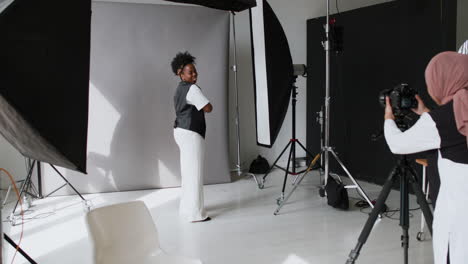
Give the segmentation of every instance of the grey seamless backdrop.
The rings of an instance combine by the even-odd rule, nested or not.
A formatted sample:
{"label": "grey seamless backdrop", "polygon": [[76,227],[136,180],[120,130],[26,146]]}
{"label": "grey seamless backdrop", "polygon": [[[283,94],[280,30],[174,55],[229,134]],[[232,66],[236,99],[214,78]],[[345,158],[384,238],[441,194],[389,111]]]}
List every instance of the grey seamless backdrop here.
{"label": "grey seamless backdrop", "polygon": [[[94,2],[92,18],[90,97],[88,140],[88,176],[71,171],[64,170],[67,177],[78,190],[88,193],[171,187],[180,186],[179,152],[173,136],[173,124],[175,117],[173,102],[173,95],[179,80],[171,71],[170,62],[177,52],[187,50],[197,58],[197,68],[199,73],[198,84],[214,106],[214,111],[206,115],[207,127],[205,165],[205,184],[230,182],[230,174],[228,151],[228,103],[227,99],[229,42],[229,13],[208,8],[198,7]],[[57,177],[45,176],[44,188],[46,192],[52,190],[62,183]],[[46,166],[46,174],[54,174]]]}

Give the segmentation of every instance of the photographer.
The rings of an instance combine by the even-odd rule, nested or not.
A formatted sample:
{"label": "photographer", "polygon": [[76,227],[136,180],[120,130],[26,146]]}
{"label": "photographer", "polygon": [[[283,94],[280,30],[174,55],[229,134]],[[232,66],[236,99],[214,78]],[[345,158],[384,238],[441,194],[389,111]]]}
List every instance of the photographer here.
{"label": "photographer", "polygon": [[425,76],[428,92],[432,99],[439,105],[437,109],[430,111],[425,106],[420,97],[416,96],[418,103],[418,108],[412,110],[421,116],[413,127],[404,132],[400,131],[395,122],[390,99],[386,96],[386,101],[384,131],[386,140],[392,152],[396,154],[410,154],[434,149],[438,151],[438,169],[441,183],[438,196],[437,207],[434,213],[433,235],[434,260],[436,264],[447,263],[449,259],[452,264],[466,263],[468,259],[468,252],[466,248],[468,244],[468,209],[467,205],[468,201],[468,56],[452,52],[444,52],[435,56],[429,63],[426,69]]}

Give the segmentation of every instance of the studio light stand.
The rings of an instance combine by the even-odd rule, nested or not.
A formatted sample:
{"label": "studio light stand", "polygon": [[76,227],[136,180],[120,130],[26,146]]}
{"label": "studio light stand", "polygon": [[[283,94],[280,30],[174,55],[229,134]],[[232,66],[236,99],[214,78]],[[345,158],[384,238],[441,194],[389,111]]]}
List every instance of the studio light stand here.
{"label": "studio light stand", "polygon": [[[297,176],[294,185],[296,187],[301,182],[296,182],[298,176],[307,170],[296,171],[296,144],[300,146],[305,152],[311,156],[313,156],[296,137],[296,114],[297,90],[298,88],[295,84],[298,75],[296,69],[303,68],[301,76],[305,76],[306,72],[305,69],[305,65],[294,65],[295,71],[292,86],[292,137],[280,154],[276,159],[267,172],[263,177],[262,182],[259,188],[263,189],[266,178],[274,167],[277,167],[285,172],[282,190],[281,195],[277,200],[277,204],[281,206],[285,201],[285,191],[288,174],[289,175]],[[277,165],[277,163],[289,147],[289,152],[286,169]],[[291,194],[296,188],[291,191],[291,193],[286,197],[289,198]],[[293,163],[291,167],[291,162]]]}
{"label": "studio light stand", "polygon": [[417,181],[416,174],[413,168],[409,164],[406,155],[401,155],[397,164],[391,172],[385,183],[374,208],[371,213],[358,239],[358,243],[350,253],[346,264],[354,264],[359,255],[362,248],[366,242],[375,223],[379,214],[385,206],[385,202],[392,188],[398,177],[400,181],[400,224],[403,233],[401,237],[402,245],[404,252],[404,263],[408,264],[408,257],[409,237],[408,233],[409,225],[409,192],[408,188],[410,184],[416,196],[431,234],[432,234],[432,227],[433,215],[426,201],[426,199]]}
{"label": "studio light stand", "polygon": [[325,88],[326,92],[325,97],[325,104],[324,127],[325,125],[324,133],[324,137],[323,146],[321,152],[321,156],[323,157],[324,175],[324,184],[320,191],[321,196],[325,195],[324,187],[327,183],[328,178],[330,174],[329,165],[330,153],[340,165],[354,185],[348,185],[344,187],[348,189],[352,188],[356,188],[360,193],[370,207],[375,208],[371,201],[367,195],[342,162],[339,158],[336,153],[330,145],[330,107],[331,103],[330,90],[330,39],[329,35],[330,29],[330,0],[326,0],[326,17],[325,34],[326,38],[323,44],[325,50],[326,60],[325,65],[326,69],[325,80]]}
{"label": "studio light stand", "polygon": [[233,64],[231,68],[234,74],[234,84],[236,92],[236,117],[235,121],[236,127],[237,151],[237,159],[236,168],[232,171],[235,171],[239,177],[244,174],[253,177],[257,185],[260,189],[262,188],[260,183],[259,183],[255,174],[247,172],[243,172],[241,164],[240,150],[240,129],[239,106],[239,91],[238,87],[237,64],[237,48],[236,37],[235,12],[231,11],[232,22],[233,28],[233,42],[234,46],[233,55]]}
{"label": "studio light stand", "polygon": [[[54,165],[49,164],[54,170],[63,180],[65,183],[48,194],[46,195],[42,195],[42,188],[41,183],[42,179],[41,172],[41,162],[34,160],[29,168],[27,176],[20,190],[20,197],[17,201],[10,215],[9,219],[12,225],[15,226],[17,217],[16,218],[15,212],[19,204],[19,199],[21,199],[28,194],[34,198],[39,199],[47,198],[59,190],[66,186],[70,186],[73,190],[82,200],[85,210],[88,211],[91,209],[91,203],[83,197],[73,185],[58,171]],[[35,190],[32,180],[33,170],[37,163],[37,167],[38,185],[39,191]]]}

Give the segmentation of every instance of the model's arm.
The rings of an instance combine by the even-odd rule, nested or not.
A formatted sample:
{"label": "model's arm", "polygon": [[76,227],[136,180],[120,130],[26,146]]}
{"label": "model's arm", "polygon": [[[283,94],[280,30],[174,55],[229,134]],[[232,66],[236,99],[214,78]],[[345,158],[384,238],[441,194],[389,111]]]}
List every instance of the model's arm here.
{"label": "model's arm", "polygon": [[187,99],[187,103],[194,105],[199,111],[202,110],[207,113],[212,112],[213,108],[211,104],[204,94],[203,94],[201,90],[197,85],[193,84],[188,91],[186,99]]}
{"label": "model's arm", "polygon": [[398,128],[394,120],[393,110],[391,104],[390,99],[386,97],[384,132],[385,138],[392,153],[397,154],[407,154],[416,153],[433,149],[437,149],[440,148],[441,141],[440,136],[435,123],[432,118],[428,113],[428,109],[424,105],[420,97],[416,96],[418,103],[418,108],[412,110],[416,113],[421,115],[420,119],[409,129],[403,132]]}
{"label": "model's arm", "polygon": [[202,108],[204,112],[209,113],[213,110],[213,105],[212,107],[211,103],[209,103]]}

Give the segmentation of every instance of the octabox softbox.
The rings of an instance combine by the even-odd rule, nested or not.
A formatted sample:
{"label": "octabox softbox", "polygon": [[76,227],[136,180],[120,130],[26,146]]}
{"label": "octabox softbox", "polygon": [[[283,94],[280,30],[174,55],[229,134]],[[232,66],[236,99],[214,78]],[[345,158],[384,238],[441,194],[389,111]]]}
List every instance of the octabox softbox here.
{"label": "octabox softbox", "polygon": [[257,0],[257,7],[250,9],[251,23],[252,56],[254,72],[255,102],[257,144],[266,147],[272,147],[279,133],[289,105],[293,81],[293,64],[288,42],[283,29],[277,17],[267,1],[263,0]]}

